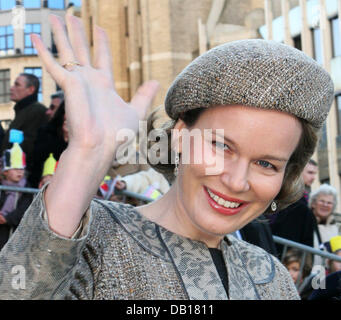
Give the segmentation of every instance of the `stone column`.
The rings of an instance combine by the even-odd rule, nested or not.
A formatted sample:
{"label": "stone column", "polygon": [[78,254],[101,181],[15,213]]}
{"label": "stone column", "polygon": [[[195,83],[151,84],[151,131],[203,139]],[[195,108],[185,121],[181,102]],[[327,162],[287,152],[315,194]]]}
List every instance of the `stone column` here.
{"label": "stone column", "polygon": [[291,36],[290,29],[289,13],[290,7],[289,9],[289,4],[288,0],[281,0],[281,12],[283,17],[284,23],[284,43],[288,45],[293,46],[294,44],[293,40]]}
{"label": "stone column", "polygon": [[272,8],[272,0],[265,0],[264,6],[265,14],[265,19],[267,30],[267,40],[271,40],[273,39],[272,26],[273,17]]}

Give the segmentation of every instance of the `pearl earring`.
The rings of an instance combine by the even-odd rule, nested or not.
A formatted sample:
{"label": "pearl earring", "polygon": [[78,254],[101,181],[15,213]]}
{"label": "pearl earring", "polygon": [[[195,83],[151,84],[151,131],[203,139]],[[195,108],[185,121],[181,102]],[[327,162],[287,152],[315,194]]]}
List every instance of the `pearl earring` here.
{"label": "pearl earring", "polygon": [[271,209],[274,213],[277,209],[277,205],[275,201],[274,200],[271,204]]}
{"label": "pearl earring", "polygon": [[176,177],[178,174],[179,156],[179,153],[176,153],[174,161],[175,166],[174,171],[174,176]]}

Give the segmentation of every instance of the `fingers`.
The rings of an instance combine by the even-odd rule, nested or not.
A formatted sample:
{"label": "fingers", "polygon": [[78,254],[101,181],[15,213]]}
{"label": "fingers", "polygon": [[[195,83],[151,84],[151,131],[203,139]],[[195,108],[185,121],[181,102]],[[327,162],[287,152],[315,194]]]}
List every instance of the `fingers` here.
{"label": "fingers", "polygon": [[110,73],[112,80],[114,80],[112,74],[112,59],[109,40],[107,35],[103,28],[102,30],[99,26],[95,25],[94,28],[94,67],[97,68],[101,69],[106,72]]}
{"label": "fingers", "polygon": [[89,47],[86,34],[81,19],[69,14],[65,14],[65,19],[67,27],[69,40],[73,49],[74,55],[76,56],[76,60],[83,65],[89,65],[91,60],[90,57]]}
{"label": "fingers", "polygon": [[75,61],[76,59],[73,50],[69,41],[68,38],[65,25],[63,21],[60,17],[54,15],[50,15],[49,17],[54,37],[54,40],[56,44],[58,50],[58,54],[62,65],[68,62]]}
{"label": "fingers", "polygon": [[38,53],[38,54],[47,70],[51,75],[56,82],[63,88],[63,81],[66,75],[66,70],[59,65],[44,44],[40,38],[37,34],[31,34],[31,40],[34,46]]}
{"label": "fingers", "polygon": [[144,118],[148,108],[151,104],[159,89],[159,83],[156,81],[152,80],[144,83],[138,90],[131,101],[130,105],[135,109],[138,114],[140,119]]}

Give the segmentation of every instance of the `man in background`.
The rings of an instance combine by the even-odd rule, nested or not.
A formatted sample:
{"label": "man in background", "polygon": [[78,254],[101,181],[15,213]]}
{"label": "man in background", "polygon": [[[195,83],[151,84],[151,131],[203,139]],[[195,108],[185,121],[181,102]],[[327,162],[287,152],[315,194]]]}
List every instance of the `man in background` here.
{"label": "man in background", "polygon": [[48,118],[49,122],[52,119],[64,99],[64,95],[63,91],[58,91],[51,95],[51,103],[49,107],[46,112],[46,114]]}
{"label": "man in background", "polygon": [[318,172],[318,164],[312,159],[311,158],[305,167],[302,173],[302,176],[305,187],[304,194],[305,199],[307,200],[307,203],[308,205],[309,195],[311,191],[311,187],[317,176]]}
{"label": "man in background", "polygon": [[37,133],[40,126],[47,122],[47,117],[46,113],[47,109],[44,105],[38,102],[38,94],[40,85],[39,80],[34,74],[22,73],[15,79],[14,85],[10,89],[10,99],[15,102],[14,110],[15,116],[8,129],[5,134],[1,147],[1,154],[7,149],[11,149],[11,144],[9,141],[9,131],[12,129],[23,131],[24,136],[24,140],[21,144],[21,147],[26,155],[27,167],[27,171],[29,172],[32,165],[33,148]]}

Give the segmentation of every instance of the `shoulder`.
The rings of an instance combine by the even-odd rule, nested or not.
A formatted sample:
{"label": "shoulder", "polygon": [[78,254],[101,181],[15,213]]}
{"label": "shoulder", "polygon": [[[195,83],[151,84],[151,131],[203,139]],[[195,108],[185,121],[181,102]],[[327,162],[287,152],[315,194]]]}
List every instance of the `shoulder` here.
{"label": "shoulder", "polygon": [[31,105],[35,110],[36,110],[40,112],[46,112],[47,108],[44,106],[46,105],[44,105],[39,102],[36,102]]}
{"label": "shoulder", "polygon": [[261,248],[255,245],[249,243],[243,240],[238,239],[233,236],[229,236],[228,238],[231,244],[231,250],[236,252],[236,256],[237,254],[253,280],[253,282],[257,284],[271,282],[275,275],[275,266],[276,262],[273,256]]}
{"label": "shoulder", "polygon": [[231,236],[228,238],[234,248],[238,253],[243,264],[257,289],[258,292],[261,299],[299,299],[297,291],[290,275],[285,266],[275,257],[261,248],[245,241]]}

